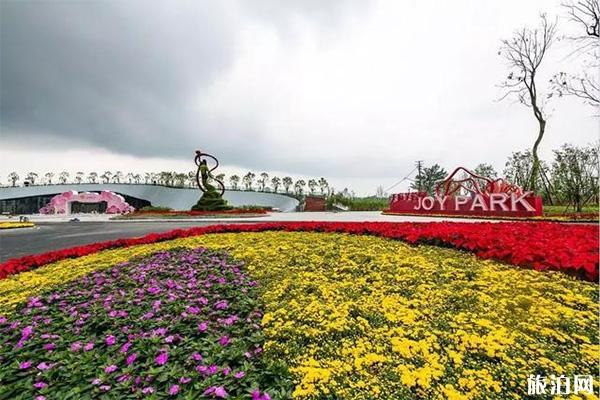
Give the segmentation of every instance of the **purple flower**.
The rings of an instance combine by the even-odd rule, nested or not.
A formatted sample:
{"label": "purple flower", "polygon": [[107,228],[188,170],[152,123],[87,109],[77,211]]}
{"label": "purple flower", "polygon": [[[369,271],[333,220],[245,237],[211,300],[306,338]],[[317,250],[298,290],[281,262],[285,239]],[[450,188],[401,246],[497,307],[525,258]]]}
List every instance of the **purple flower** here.
{"label": "purple flower", "polygon": [[156,356],[155,361],[157,365],[161,366],[166,364],[168,360],[168,354],[166,351],[162,351]]}
{"label": "purple flower", "polygon": [[172,343],[175,339],[176,338],[172,335],[167,336],[164,340],[167,343]]}
{"label": "purple flower", "polygon": [[257,389],[251,393],[252,397],[252,400],[271,400],[270,395],[266,392],[262,393]]}
{"label": "purple flower", "polygon": [[224,376],[226,376],[230,374],[231,373],[231,369],[229,367],[225,367],[227,368],[224,368],[222,372]]}
{"label": "purple flower", "polygon": [[43,347],[45,350],[50,351],[54,350],[56,346],[55,345],[54,343],[47,343],[49,344],[45,344]]}
{"label": "purple flower", "polygon": [[37,367],[39,370],[46,370],[51,368],[51,365],[50,365],[45,362],[42,362],[38,364]]}
{"label": "purple flower", "polygon": [[228,395],[225,389],[221,386],[215,387],[216,386],[212,386],[208,388],[207,388],[204,393],[205,396],[214,395],[215,397],[222,398],[226,398]]}
{"label": "purple flower", "polygon": [[33,386],[37,389],[42,389],[48,386],[47,383],[46,383],[42,381],[38,381],[40,382],[36,382]]}
{"label": "purple flower", "polygon": [[213,364],[208,367],[207,372],[208,375],[213,375],[217,373],[218,371],[218,366],[214,364]]}
{"label": "purple flower", "polygon": [[225,300],[220,300],[214,304],[214,308],[218,310],[221,310],[228,309],[229,306],[227,301]]}
{"label": "purple flower", "polygon": [[33,326],[27,326],[21,330],[22,338],[20,339],[25,340],[33,333]]}
{"label": "purple flower", "polygon": [[84,347],[83,346],[84,351],[89,351],[93,349],[94,348],[94,344],[93,342],[90,342],[86,343]]}
{"label": "purple flower", "polygon": [[200,312],[200,308],[194,306],[190,306],[188,307],[187,307],[186,311],[191,314],[195,315],[199,313]]}
{"label": "purple flower", "polygon": [[244,377],[245,376],[245,372],[243,371],[239,371],[234,374],[234,376],[235,378],[240,379]]}
{"label": "purple flower", "polygon": [[226,346],[231,342],[228,336],[221,336],[219,340],[219,344],[222,346]]}
{"label": "purple flower", "polygon": [[116,343],[116,339],[115,336],[111,335],[108,335],[105,340],[105,342],[107,346],[111,346],[115,344]]}
{"label": "purple flower", "polygon": [[46,397],[41,395],[39,395],[35,397],[35,400],[46,400]]}
{"label": "purple flower", "polygon": [[82,346],[81,342],[78,341],[71,344],[70,348],[72,352],[76,352],[80,350],[82,347]]}
{"label": "purple flower", "polygon": [[117,378],[117,383],[118,381],[120,383],[128,380],[132,377],[128,374],[123,374]]}
{"label": "purple flower", "polygon": [[31,367],[32,363],[31,361],[24,361],[26,362],[21,362],[19,365],[19,369],[27,369]]}
{"label": "purple flower", "polygon": [[92,380],[92,385],[97,385],[101,384],[101,380],[98,378],[94,378],[96,379]]}
{"label": "purple flower", "polygon": [[111,389],[111,386],[107,385],[103,385],[99,386],[100,390],[107,392],[108,391]]}
{"label": "purple flower", "polygon": [[117,366],[113,364],[108,366],[104,369],[105,373],[109,374],[117,370],[118,368]]}
{"label": "purple flower", "polygon": [[191,378],[187,377],[182,377],[179,379],[179,383],[184,384],[186,384],[190,382],[191,380]]}
{"label": "purple flower", "polygon": [[175,385],[177,384],[170,386],[168,393],[170,394],[168,395],[174,395],[178,394],[180,389],[179,385]]}
{"label": "purple flower", "polygon": [[203,359],[202,355],[197,352],[196,352],[192,354],[191,358],[196,361],[201,361]]}
{"label": "purple flower", "polygon": [[128,366],[132,364],[136,359],[137,357],[137,353],[133,353],[127,357],[126,361],[126,365]]}
{"label": "purple flower", "polygon": [[154,392],[154,388],[152,387],[146,387],[142,389],[142,393],[145,394],[150,394]]}
{"label": "purple flower", "polygon": [[208,324],[205,322],[203,322],[198,325],[198,328],[200,332],[205,332],[208,328]]}
{"label": "purple flower", "polygon": [[131,342],[127,342],[121,346],[120,351],[122,353],[127,353],[129,349],[132,345],[132,343]]}

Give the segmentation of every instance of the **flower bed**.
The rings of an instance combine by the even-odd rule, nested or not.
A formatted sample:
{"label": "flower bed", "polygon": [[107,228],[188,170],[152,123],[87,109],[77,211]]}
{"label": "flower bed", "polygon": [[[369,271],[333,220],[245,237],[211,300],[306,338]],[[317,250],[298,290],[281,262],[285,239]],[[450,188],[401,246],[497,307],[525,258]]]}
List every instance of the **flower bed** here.
{"label": "flower bed", "polygon": [[[130,393],[135,396],[167,397],[172,387],[187,398],[212,398],[228,394],[231,398],[264,399],[302,398],[388,399],[491,399],[526,398],[528,374],[597,375],[598,335],[598,286],[561,274],[515,268],[451,249],[423,245],[418,247],[380,237],[327,233],[273,231],[193,235],[172,240],[111,249],[72,259],[66,259],[0,280],[0,315],[6,315],[1,334],[10,342],[0,350],[0,398],[4,389],[62,399],[70,390],[77,397]],[[63,375],[81,373],[81,382],[63,390]],[[85,344],[94,341],[94,357],[72,343]],[[251,379],[238,381],[231,374],[244,370]],[[234,314],[241,318],[231,325],[224,322]],[[164,335],[154,335],[153,329],[168,328]],[[261,330],[253,326],[262,311]],[[216,306],[220,300],[227,300],[227,310]],[[133,352],[138,353],[132,365],[126,362]],[[132,345],[123,354],[120,347],[131,341]],[[26,361],[32,361],[25,371],[18,368]],[[226,347],[217,342],[224,336],[228,338]],[[213,331],[199,327],[205,320]],[[197,351],[203,360],[189,359]],[[215,364],[217,374],[205,374]],[[150,319],[140,318],[148,313],[154,313]],[[183,376],[191,380],[180,385]],[[19,349],[24,334],[27,338]]]}
{"label": "flower bed", "polygon": [[33,223],[29,222],[0,222],[0,230],[5,229],[10,229],[23,228],[36,226]]}
{"label": "flower bed", "polygon": [[274,381],[272,367],[264,364],[261,357],[263,338],[259,325],[262,315],[255,297],[255,283],[240,270],[240,264],[229,259],[224,254],[198,250],[160,252],[145,259],[94,272],[42,296],[30,298],[10,320],[0,317],[0,377],[2,398],[31,398],[49,395],[57,399],[67,398],[98,397],[105,393],[114,398],[149,395],[170,396],[185,392],[188,398],[242,396],[248,394],[263,398],[259,386],[263,382]]}
{"label": "flower bed", "polygon": [[221,225],[186,229],[180,229],[158,234],[150,234],[140,238],[115,240],[88,245],[10,260],[0,265],[0,280],[16,273],[68,258],[78,257],[107,249],[125,247],[211,233],[230,232],[255,232],[273,230],[299,231],[339,232],[355,234],[365,234],[402,240],[412,244],[435,244],[470,251],[482,258],[499,260],[511,264],[542,270],[559,270],[592,281],[598,281],[598,239],[599,233],[597,225],[571,225],[548,223],[384,223],[299,222],[301,223],[277,223]]}

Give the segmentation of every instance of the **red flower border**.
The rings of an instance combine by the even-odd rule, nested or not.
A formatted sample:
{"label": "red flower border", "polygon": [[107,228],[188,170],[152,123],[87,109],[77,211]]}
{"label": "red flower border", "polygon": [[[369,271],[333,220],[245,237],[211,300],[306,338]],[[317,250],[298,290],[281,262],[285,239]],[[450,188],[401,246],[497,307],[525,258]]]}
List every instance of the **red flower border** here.
{"label": "red flower border", "polygon": [[418,223],[406,222],[363,222],[359,223],[329,222],[275,222],[271,223],[218,225],[185,229],[177,229],[162,233],[154,233],[138,238],[124,239],[102,242],[8,260],[0,265],[0,280],[8,276],[67,258],[75,258],[104,250],[158,242],[210,233],[241,232],[256,232],[280,230],[293,231],[335,232],[353,234],[366,234],[404,241],[413,244],[429,244],[449,247],[469,251],[484,259],[494,259],[514,265],[532,268],[536,270],[559,270],[597,283],[599,266],[599,225],[574,225],[540,222],[531,223],[513,222],[493,223],[489,222],[473,223],[443,222]]}

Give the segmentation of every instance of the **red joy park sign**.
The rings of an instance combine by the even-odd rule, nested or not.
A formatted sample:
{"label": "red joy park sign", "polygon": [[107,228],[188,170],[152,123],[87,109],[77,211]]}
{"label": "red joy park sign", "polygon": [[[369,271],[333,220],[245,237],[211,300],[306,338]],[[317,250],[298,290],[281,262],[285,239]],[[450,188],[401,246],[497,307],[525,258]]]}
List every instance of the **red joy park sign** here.
{"label": "red joy park sign", "polygon": [[[535,195],[531,192],[524,192],[520,187],[510,184],[503,179],[493,180],[489,178],[480,176],[464,168],[459,167],[443,181],[437,185],[434,196],[423,192],[403,193],[398,193],[391,196],[389,211],[393,213],[408,214],[428,214],[524,217],[542,216],[543,211],[541,197]],[[456,179],[456,175],[462,171],[462,176]]]}

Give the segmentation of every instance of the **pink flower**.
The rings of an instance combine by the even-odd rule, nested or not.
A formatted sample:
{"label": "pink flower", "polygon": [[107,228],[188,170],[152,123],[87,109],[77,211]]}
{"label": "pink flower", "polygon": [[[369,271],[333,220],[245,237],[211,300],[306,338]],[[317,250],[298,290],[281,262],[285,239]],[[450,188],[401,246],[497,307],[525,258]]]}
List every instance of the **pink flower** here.
{"label": "pink flower", "polygon": [[46,370],[51,368],[51,365],[50,365],[45,362],[42,362],[38,364],[37,367],[39,370]]}
{"label": "pink flower", "polygon": [[49,344],[45,344],[43,347],[45,350],[50,351],[54,350],[56,346],[55,345],[54,343],[47,343]]}
{"label": "pink flower", "polygon": [[92,385],[97,385],[101,384],[101,380],[98,378],[94,378],[96,379],[92,380]]}
{"label": "pink flower", "polygon": [[46,383],[42,381],[38,381],[40,382],[36,382],[33,386],[37,389],[42,389],[48,386],[47,383]]}
{"label": "pink flower", "polygon": [[127,342],[121,346],[120,351],[122,353],[127,353],[132,344],[131,342]]}
{"label": "pink flower", "polygon": [[229,367],[225,367],[227,368],[224,368],[222,372],[224,376],[226,376],[230,374],[231,370]]}
{"label": "pink flower", "polygon": [[226,346],[231,342],[228,336],[221,336],[219,340],[219,344],[222,346]]}
{"label": "pink flower", "polygon": [[155,361],[157,365],[161,366],[166,364],[168,360],[168,353],[165,351],[163,351],[156,356]]}
{"label": "pink flower", "polygon": [[126,361],[126,365],[128,366],[132,364],[136,359],[137,357],[137,353],[133,353],[127,357]]}
{"label": "pink flower", "polygon": [[262,393],[257,389],[252,392],[252,400],[271,400],[270,395],[266,392]]}
{"label": "pink flower", "polygon": [[71,344],[70,348],[72,352],[76,352],[82,348],[82,346],[81,342],[78,341]]}
{"label": "pink flower", "polygon": [[35,400],[46,400],[46,397],[41,395],[37,396],[36,395]]}
{"label": "pink flower", "polygon": [[117,366],[113,364],[108,366],[104,369],[105,373],[109,374],[117,370],[118,368]]}
{"label": "pink flower", "polygon": [[245,372],[243,371],[239,371],[234,374],[234,376],[235,378],[240,379],[244,377],[245,376]]}
{"label": "pink flower", "polygon": [[192,354],[191,358],[196,361],[201,361],[203,359],[202,355],[197,352],[196,352]]}
{"label": "pink flower", "polygon": [[27,327],[23,328],[21,332],[22,336],[21,340],[26,340],[33,332],[33,326],[25,326]]}
{"label": "pink flower", "polygon": [[207,388],[204,393],[205,396],[214,395],[215,397],[222,398],[226,398],[228,395],[224,387],[220,386],[218,387],[212,386],[208,388]]}
{"label": "pink flower", "polygon": [[179,379],[179,383],[184,384],[186,384],[190,382],[191,380],[191,378],[187,377],[182,377]]}
{"label": "pink flower", "polygon": [[179,393],[179,385],[177,385],[175,384],[170,387],[168,392],[170,396],[171,395],[175,395]]}
{"label": "pink flower", "polygon": [[94,344],[93,342],[89,342],[83,347],[84,351],[89,351],[93,349],[94,348]]}
{"label": "pink flower", "polygon": [[145,394],[150,394],[154,392],[154,388],[152,387],[146,387],[142,389],[142,393]]}
{"label": "pink flower", "polygon": [[107,392],[108,391],[111,389],[111,386],[107,385],[103,385],[99,386],[100,390]]}
{"label": "pink flower", "polygon": [[116,343],[116,339],[115,336],[111,335],[108,335],[105,340],[106,345],[111,346],[115,344]]}
{"label": "pink flower", "polygon": [[26,362],[21,362],[19,365],[19,369],[27,369],[31,367],[32,363],[31,361],[24,361]]}
{"label": "pink flower", "polygon": [[208,324],[205,322],[203,322],[198,325],[198,328],[200,332],[205,332],[208,328]]}

